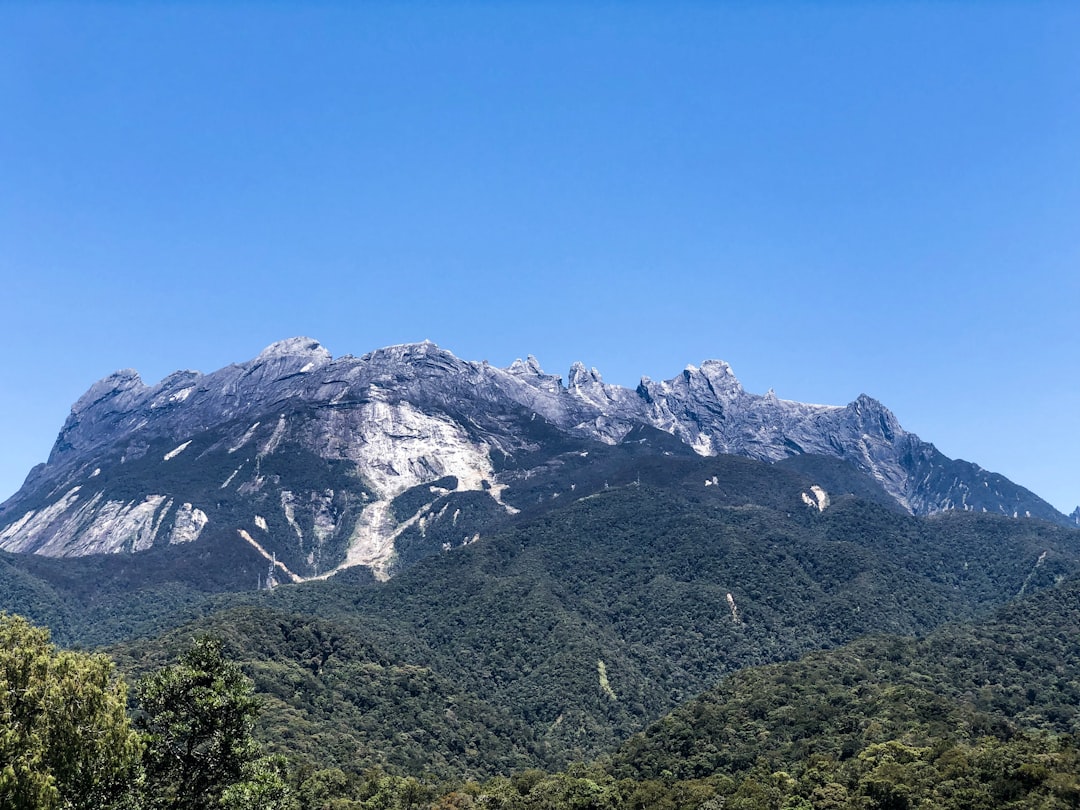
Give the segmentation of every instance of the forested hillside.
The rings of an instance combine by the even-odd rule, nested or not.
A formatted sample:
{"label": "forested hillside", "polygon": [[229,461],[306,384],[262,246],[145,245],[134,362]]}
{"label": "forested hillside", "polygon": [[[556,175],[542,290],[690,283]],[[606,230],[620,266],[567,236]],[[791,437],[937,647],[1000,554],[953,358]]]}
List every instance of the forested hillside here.
{"label": "forested hillside", "polygon": [[[693,488],[677,477],[668,488],[652,484],[648,467],[619,486],[538,514],[469,547],[420,562],[386,583],[375,583],[363,572],[341,574],[327,581],[217,598],[197,627],[223,635],[277,709],[295,727],[336,726],[332,733],[306,735],[302,746],[310,758],[352,768],[375,763],[403,772],[494,774],[513,762],[548,768],[598,755],[666,712],[738,670],[844,644],[868,633],[922,634],[945,622],[976,618],[1017,595],[1050,587],[1077,566],[1076,532],[1042,523],[960,513],[920,520],[859,498],[840,497],[823,512],[798,502],[793,511],[768,505],[787,495],[790,473],[737,458],[761,477],[731,474],[755,488],[758,506],[718,485],[705,487],[696,468]],[[177,643],[147,640],[123,649],[122,656],[166,660],[161,648]],[[416,704],[395,722],[393,705],[407,706],[394,691],[411,679]],[[309,625],[334,642],[317,654],[304,652]],[[359,666],[378,688],[367,691],[344,687]],[[322,668],[305,663],[312,654],[327,658]],[[469,744],[489,733],[502,743]],[[236,612],[238,602],[258,610]]]}
{"label": "forested hillside", "polygon": [[[448,808],[496,807],[511,810],[651,808],[674,810],[833,808],[1068,808],[1080,805],[1080,681],[1080,577],[1016,601],[986,621],[946,625],[922,639],[880,634],[789,662],[743,669],[654,723],[607,755],[556,772],[527,767],[535,751],[527,729],[450,688],[429,670],[392,664],[378,648],[341,635],[328,622],[289,619],[262,609],[241,608],[214,618],[231,629],[223,647],[249,655],[263,648],[278,651],[277,661],[243,660],[261,694],[260,735],[267,750],[284,754],[284,760],[261,760],[266,774],[263,785],[274,787],[273,807],[369,810],[379,807]],[[153,645],[127,650],[120,660],[125,670],[158,673],[140,678],[139,699],[164,671],[155,659],[192,661],[194,628],[186,628]],[[342,768],[310,746],[320,737],[338,744]],[[363,709],[339,716],[347,689],[359,693]],[[487,767],[503,774],[492,779],[469,779]]]}
{"label": "forested hillside", "polygon": [[[670,456],[633,444],[604,451],[589,463],[559,463],[517,491],[522,511],[489,537],[418,560],[385,583],[358,567],[322,581],[235,592],[229,566],[250,565],[244,545],[204,544],[180,557],[169,548],[75,560],[6,555],[0,562],[3,606],[55,627],[57,639],[92,647],[105,643],[130,678],[167,665],[199,634],[212,633],[253,682],[263,706],[255,732],[264,745],[310,775],[335,768],[358,791],[371,767],[395,779],[422,778],[432,795],[464,779],[483,780],[533,769],[549,772],[603,756],[689,699],[691,703],[619,750],[603,779],[681,790],[704,778],[713,794],[751,774],[785,772],[802,796],[811,758],[856,796],[861,775],[851,775],[867,746],[895,743],[936,752],[937,741],[978,746],[986,733],[1005,743],[1034,728],[1062,732],[1076,700],[1068,655],[1035,646],[1023,660],[1042,679],[1018,692],[1013,641],[987,647],[990,630],[963,629],[1011,600],[1037,593],[1052,622],[1066,622],[1071,590],[1057,585],[1080,570],[1080,532],[1042,522],[961,511],[920,519],[900,512],[873,481],[835,460],[809,458],[771,465],[742,458]],[[1009,632],[1044,645],[1047,639],[1028,629]],[[1017,606],[1020,627],[1032,626],[1032,614]],[[799,663],[754,669],[804,656]]]}
{"label": "forested hillside", "polygon": [[683,778],[712,772],[745,770],[764,759],[776,767],[817,754],[845,759],[867,744],[903,737],[914,744],[941,738],[975,740],[988,734],[1006,739],[1019,730],[1073,735],[1080,731],[1080,581],[1074,578],[1058,587],[1009,605],[989,621],[948,625],[922,639],[893,636],[872,636],[834,650],[811,653],[799,661],[739,672],[630,741],[613,760],[615,771],[654,776],[667,769]]}
{"label": "forested hillside", "polygon": [[1012,604],[989,621],[949,625],[923,639],[876,635],[830,651],[810,653],[797,661],[743,670],[671,713],[591,766],[576,766],[563,773],[521,775],[459,790],[444,807],[554,808],[559,807],[700,809],[825,808],[1076,808],[1080,803],[1080,582],[1074,578],[1059,587]]}

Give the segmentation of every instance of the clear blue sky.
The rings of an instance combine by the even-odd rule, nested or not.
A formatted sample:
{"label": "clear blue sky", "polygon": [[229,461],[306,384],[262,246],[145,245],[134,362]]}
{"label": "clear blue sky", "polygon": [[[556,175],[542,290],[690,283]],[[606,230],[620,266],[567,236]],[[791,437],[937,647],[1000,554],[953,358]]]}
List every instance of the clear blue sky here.
{"label": "clear blue sky", "polygon": [[999,471],[1069,512],[1080,500],[1080,2],[441,2],[105,3],[5,2],[0,8],[0,500],[14,492],[33,463],[44,460],[71,405],[92,382],[118,368],[135,367],[149,383],[181,367],[206,371],[249,358],[275,339],[309,334],[339,356],[426,337],[466,358],[505,365],[530,352],[557,374],[579,359],[613,382],[634,386],[641,375],[665,379],[706,358],[726,359],[749,391],[843,405],[864,391],[892,408],[903,425],[948,453]]}

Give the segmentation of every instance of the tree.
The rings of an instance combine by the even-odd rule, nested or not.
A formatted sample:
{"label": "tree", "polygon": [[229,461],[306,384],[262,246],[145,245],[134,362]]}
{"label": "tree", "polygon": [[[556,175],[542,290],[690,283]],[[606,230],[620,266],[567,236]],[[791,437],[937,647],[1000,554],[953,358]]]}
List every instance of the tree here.
{"label": "tree", "polygon": [[222,793],[221,801],[222,810],[299,810],[299,805],[288,782],[288,761],[283,757],[264,757],[245,763],[243,770],[243,779],[226,787]]}
{"label": "tree", "polygon": [[49,630],[35,627],[20,617],[0,613],[0,806],[7,808],[82,810],[128,807],[140,780],[140,742],[126,715],[126,687],[106,656],[59,650],[49,642]]}
{"label": "tree", "polygon": [[[142,712],[136,719],[136,725],[147,733],[145,761],[149,806],[170,810],[189,810],[223,806],[223,795],[230,806],[241,806],[242,796],[266,793],[268,780],[275,781],[275,770],[255,767],[261,751],[251,735],[258,709],[251,682],[235,663],[224,658],[221,640],[201,635],[173,666],[165,667],[141,679],[136,688]],[[258,775],[249,791],[238,787],[254,774]]]}

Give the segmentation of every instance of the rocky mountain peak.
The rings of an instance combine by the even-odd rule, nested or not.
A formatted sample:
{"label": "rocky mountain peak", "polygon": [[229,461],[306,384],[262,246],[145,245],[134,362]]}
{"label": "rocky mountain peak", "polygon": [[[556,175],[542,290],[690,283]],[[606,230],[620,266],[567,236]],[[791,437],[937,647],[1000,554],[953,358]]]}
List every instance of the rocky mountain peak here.
{"label": "rocky mountain peak", "polygon": [[302,357],[321,365],[330,362],[332,358],[331,354],[316,340],[305,337],[294,337],[269,344],[255,359],[254,363],[264,363],[276,359],[286,357]]}
{"label": "rocky mountain peak", "polygon": [[893,442],[897,437],[906,434],[894,414],[879,401],[865,394],[860,394],[848,407],[865,434],[880,435],[888,442]]}
{"label": "rocky mountain peak", "polygon": [[451,352],[428,340],[419,342],[398,344],[381,348],[363,355],[359,360],[371,367],[381,367],[398,366],[418,368],[429,366],[448,368],[460,366],[463,362]]}
{"label": "rocky mountain peak", "polygon": [[575,362],[569,371],[566,391],[579,406],[587,409],[578,416],[585,416],[598,439],[615,443],[626,433],[632,421],[640,419],[639,413],[642,403],[637,393],[617,385],[604,383],[601,374],[595,367],[587,369],[582,362]]}
{"label": "rocky mountain peak", "polygon": [[141,391],[146,387],[137,371],[133,369],[121,369],[94,383],[72,407],[72,413],[77,414],[85,411],[108,399],[116,398],[128,393]]}
{"label": "rocky mountain peak", "polygon": [[256,358],[245,365],[244,375],[256,375],[259,381],[263,383],[293,375],[309,373],[327,365],[333,360],[331,354],[316,341],[309,338],[299,337],[276,342],[264,349]]}
{"label": "rocky mountain peak", "polygon": [[857,411],[867,411],[876,412],[884,410],[884,406],[879,401],[864,393],[862,393],[849,405]]}
{"label": "rocky mountain peak", "polygon": [[530,353],[525,360],[518,358],[506,369],[509,373],[522,377],[533,376],[547,376],[541,366],[537,358]]}
{"label": "rocky mountain peak", "polygon": [[692,365],[687,368],[688,372],[693,370],[692,376],[698,376],[706,381],[710,390],[716,395],[731,399],[743,394],[743,387],[735,375],[729,364],[720,360],[705,360],[698,369],[694,369]]}
{"label": "rocky mountain peak", "polygon": [[[726,421],[726,414],[740,407],[739,403],[751,401],[727,363],[717,360],[706,360],[699,366],[688,364],[681,374],[669,380],[657,382],[643,376],[636,393],[649,407],[651,421],[678,436],[698,452],[709,455],[719,452],[739,452],[728,448],[728,442],[720,439],[721,427]],[[711,430],[702,430],[702,420],[694,414],[709,414],[709,421],[715,422]]]}
{"label": "rocky mountain peak", "polygon": [[334,567],[361,564],[385,573],[395,558],[397,542],[423,543],[443,531],[440,542],[461,545],[487,524],[477,522],[469,534],[457,521],[470,512],[504,517],[512,511],[515,488],[532,492],[534,476],[560,469],[571,446],[577,459],[592,458],[597,446],[647,441],[661,430],[669,452],[678,442],[702,456],[733,454],[768,462],[804,455],[838,457],[870,477],[902,507],[918,515],[954,509],[1037,517],[1080,526],[1080,508],[1068,519],[1025,489],[967,462],[953,461],[902,428],[888,408],[865,394],[846,406],[814,405],[746,392],[726,361],[708,360],[660,383],[644,377],[636,390],[605,383],[599,371],[575,362],[564,388],[561,378],[546,373],[532,354],[505,369],[461,358],[427,340],[336,358],[312,338],[297,337],[272,344],[251,360],[207,373],[181,370],[148,387],[133,370],[120,371],[94,384],[73,408],[48,460],[0,510],[0,548],[65,556],[142,549],[159,542],[189,542],[203,531],[227,532],[264,551],[270,543],[297,576],[317,576]]}
{"label": "rocky mountain peak", "polygon": [[50,455],[49,464],[53,463],[67,452],[89,446],[88,435],[112,432],[137,410],[150,388],[144,384],[139,374],[134,369],[125,369],[116,372],[94,383],[74,405],[62,429]]}
{"label": "rocky mountain peak", "polygon": [[602,377],[599,371],[595,367],[588,370],[582,362],[575,362],[572,365],[568,375],[568,389],[583,388],[593,388],[603,385]]}
{"label": "rocky mountain peak", "polygon": [[552,394],[561,393],[563,389],[562,378],[556,375],[547,374],[542,368],[535,355],[528,354],[526,360],[517,359],[505,369],[508,374],[525,382],[532,386]]}

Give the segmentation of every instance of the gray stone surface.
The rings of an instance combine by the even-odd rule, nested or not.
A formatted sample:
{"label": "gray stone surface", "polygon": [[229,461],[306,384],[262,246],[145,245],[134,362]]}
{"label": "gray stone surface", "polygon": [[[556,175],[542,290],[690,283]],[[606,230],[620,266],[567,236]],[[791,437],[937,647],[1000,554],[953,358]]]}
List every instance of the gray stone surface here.
{"label": "gray stone surface", "polygon": [[[511,478],[495,469],[508,460],[543,448],[529,427],[537,419],[565,437],[617,445],[635,427],[650,426],[669,433],[701,455],[734,454],[771,462],[801,453],[840,457],[877,481],[906,511],[921,515],[963,509],[1042,518],[1067,525],[1080,524],[1080,509],[1069,519],[1020,486],[967,462],[950,460],[901,426],[889,410],[865,394],[846,406],[806,404],[745,392],[727,363],[710,359],[665,381],[643,380],[635,390],[604,383],[598,371],[575,363],[565,380],[545,373],[534,356],[503,369],[461,359],[429,342],[386,347],[359,357],[334,358],[316,340],[295,338],[273,344],[252,360],[205,374],[183,370],[147,386],[133,370],[119,371],[94,384],[74,405],[46,464],[34,469],[21,490],[0,507],[0,549],[62,556],[134,551],[158,542],[188,543],[220,519],[222,494],[253,499],[265,513],[274,505],[291,540],[296,578],[318,575],[344,565],[363,564],[386,576],[402,531],[433,526],[436,498],[448,497],[443,487],[414,515],[396,515],[391,506],[401,493],[452,476],[460,493],[485,493],[502,512],[515,511],[501,496]],[[263,472],[286,447],[338,467],[330,486],[290,479],[289,471]],[[236,529],[242,538],[272,557],[274,515]],[[137,463],[148,472],[134,484],[121,473]],[[297,522],[306,508],[312,516],[307,529]],[[332,546],[340,549],[322,562],[319,555]]]}

